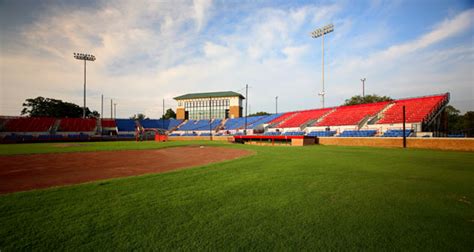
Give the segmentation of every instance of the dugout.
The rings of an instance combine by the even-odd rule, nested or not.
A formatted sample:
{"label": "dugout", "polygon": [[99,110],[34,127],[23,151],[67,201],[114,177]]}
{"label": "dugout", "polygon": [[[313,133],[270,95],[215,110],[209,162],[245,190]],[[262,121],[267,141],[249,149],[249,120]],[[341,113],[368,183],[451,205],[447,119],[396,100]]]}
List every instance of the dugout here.
{"label": "dugout", "polygon": [[265,135],[244,135],[240,136],[234,136],[234,142],[237,143],[245,144],[264,145],[268,145],[273,146],[277,145],[300,146],[313,145],[317,143],[317,137],[311,136],[291,136],[279,135],[275,136]]}

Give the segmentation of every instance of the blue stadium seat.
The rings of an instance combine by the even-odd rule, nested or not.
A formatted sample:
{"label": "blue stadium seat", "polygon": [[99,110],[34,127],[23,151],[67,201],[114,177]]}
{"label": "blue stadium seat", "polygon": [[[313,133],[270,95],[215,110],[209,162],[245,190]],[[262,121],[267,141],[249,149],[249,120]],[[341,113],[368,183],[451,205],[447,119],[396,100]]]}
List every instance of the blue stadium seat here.
{"label": "blue stadium seat", "polygon": [[262,135],[269,136],[276,136],[281,135],[281,132],[280,132],[274,131],[276,132],[266,132]]}
{"label": "blue stadium seat", "polygon": [[343,137],[373,137],[376,133],[378,131],[374,130],[345,130],[338,136]]}
{"label": "blue stadium seat", "polygon": [[336,133],[336,131],[313,131],[309,133],[308,132],[307,136],[320,137],[331,137],[335,135]]}
{"label": "blue stadium seat", "polygon": [[288,136],[304,136],[305,134],[306,133],[301,131],[298,131],[294,132],[285,132],[281,135]]}
{"label": "blue stadium seat", "polygon": [[182,124],[179,128],[180,131],[192,131],[207,130],[211,129],[213,130],[219,126],[222,121],[221,119],[214,119],[211,124],[208,119],[203,119],[205,120],[190,120],[183,125]]}
{"label": "blue stadium seat", "polygon": [[135,138],[135,134],[118,134],[117,137],[120,138],[126,139]]}
{"label": "blue stadium seat", "polygon": [[[394,129],[389,129],[381,136],[384,137],[403,137],[403,129],[398,129],[400,130]],[[406,131],[405,129],[405,136],[407,136],[407,137],[411,135],[412,131],[411,129],[407,129]]]}
{"label": "blue stadium seat", "polygon": [[135,131],[136,125],[135,120],[131,119],[116,119],[116,122],[119,133],[121,131]]}

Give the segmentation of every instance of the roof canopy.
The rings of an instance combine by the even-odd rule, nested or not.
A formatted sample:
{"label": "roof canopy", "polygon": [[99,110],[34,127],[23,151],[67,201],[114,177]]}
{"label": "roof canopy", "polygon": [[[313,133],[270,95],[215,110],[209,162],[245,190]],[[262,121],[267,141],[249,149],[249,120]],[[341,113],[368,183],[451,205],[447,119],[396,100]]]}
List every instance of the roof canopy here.
{"label": "roof canopy", "polygon": [[182,95],[183,96],[174,97],[175,100],[193,99],[202,98],[206,98],[225,97],[233,97],[237,96],[243,99],[245,99],[245,97],[239,93],[231,91],[224,91],[222,92],[218,92],[198,93],[194,93]]}

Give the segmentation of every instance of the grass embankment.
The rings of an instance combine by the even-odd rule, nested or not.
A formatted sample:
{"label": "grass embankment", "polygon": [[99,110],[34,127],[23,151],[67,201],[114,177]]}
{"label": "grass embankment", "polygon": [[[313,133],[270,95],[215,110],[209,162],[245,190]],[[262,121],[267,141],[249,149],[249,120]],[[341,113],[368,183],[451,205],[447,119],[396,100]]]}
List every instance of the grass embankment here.
{"label": "grass embankment", "polygon": [[[23,249],[57,250],[176,249],[240,249],[244,250],[283,249],[331,249],[352,250],[356,249],[437,250],[471,250],[474,246],[474,153],[330,146],[294,147],[266,147],[218,144],[236,148],[247,148],[255,151],[256,155],[237,160],[174,172],[102,181],[73,186],[26,192],[0,196],[0,249],[5,251]],[[112,143],[88,143],[84,146],[62,147],[17,146],[9,145],[11,153],[62,151],[69,148],[80,151],[155,148],[157,143]],[[191,142],[171,142],[158,146],[185,145]]]}

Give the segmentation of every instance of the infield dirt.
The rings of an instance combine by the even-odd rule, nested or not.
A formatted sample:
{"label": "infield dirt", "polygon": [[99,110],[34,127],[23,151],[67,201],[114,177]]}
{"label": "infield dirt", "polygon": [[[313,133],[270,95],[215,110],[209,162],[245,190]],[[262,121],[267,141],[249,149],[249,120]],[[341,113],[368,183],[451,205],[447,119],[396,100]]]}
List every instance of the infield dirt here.
{"label": "infield dirt", "polygon": [[59,186],[75,184],[98,180],[154,173],[158,173],[204,165],[211,163],[234,159],[251,154],[252,152],[245,150],[220,147],[211,147],[189,146],[187,147],[180,147],[151,150],[107,151],[46,154],[39,154],[0,156],[0,194]]}

